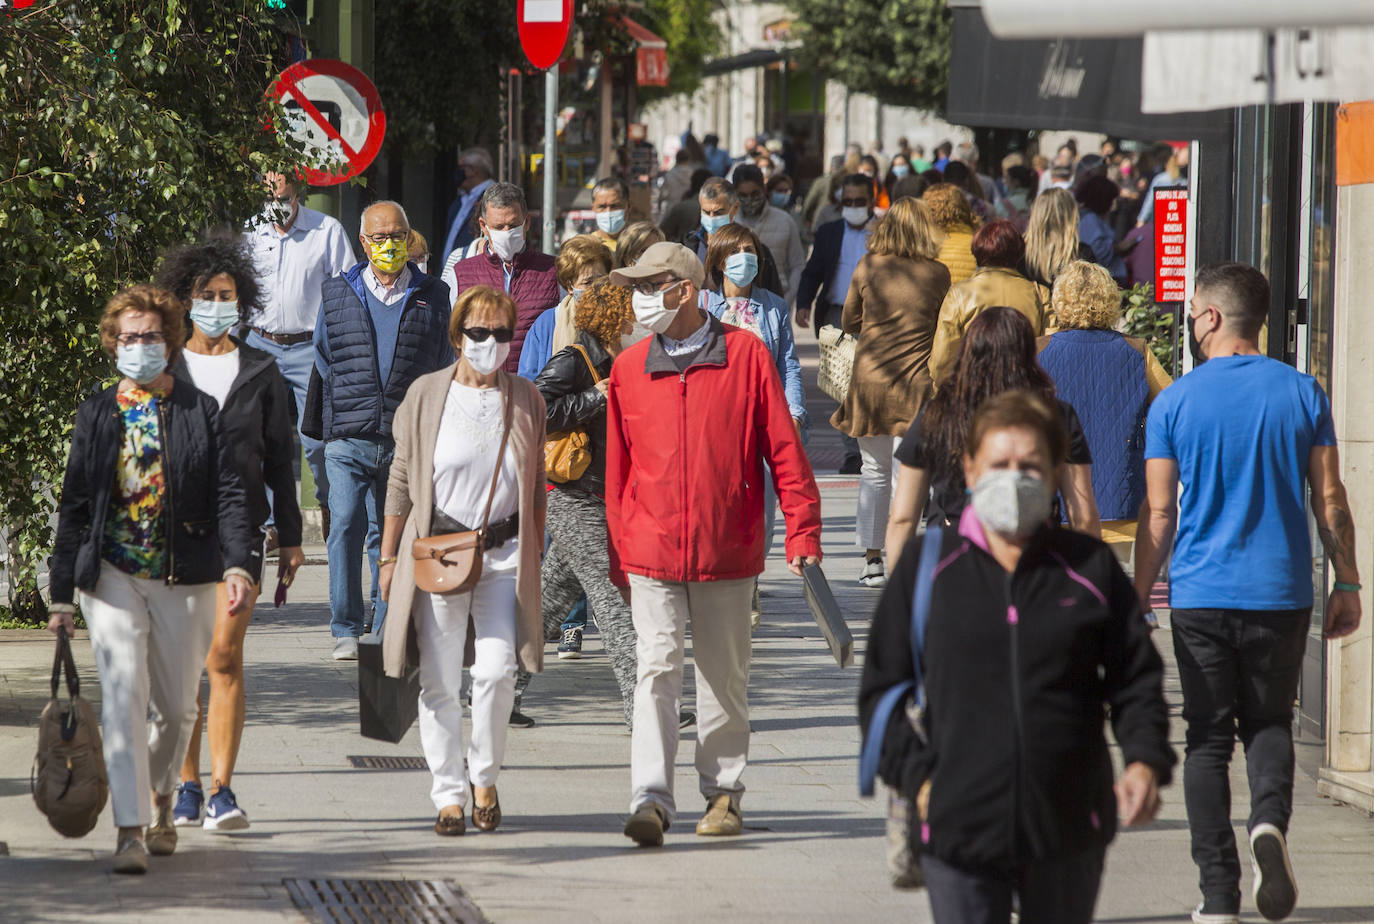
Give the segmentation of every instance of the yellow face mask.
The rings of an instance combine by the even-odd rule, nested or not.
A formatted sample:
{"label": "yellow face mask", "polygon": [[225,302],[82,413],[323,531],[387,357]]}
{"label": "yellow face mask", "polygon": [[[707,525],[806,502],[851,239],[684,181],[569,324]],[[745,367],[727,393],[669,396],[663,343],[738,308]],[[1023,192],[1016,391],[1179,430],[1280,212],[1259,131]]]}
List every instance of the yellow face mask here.
{"label": "yellow face mask", "polygon": [[388,239],[380,243],[369,242],[370,256],[370,261],[377,270],[388,274],[397,273],[404,267],[407,259],[407,247],[405,241],[397,241]]}

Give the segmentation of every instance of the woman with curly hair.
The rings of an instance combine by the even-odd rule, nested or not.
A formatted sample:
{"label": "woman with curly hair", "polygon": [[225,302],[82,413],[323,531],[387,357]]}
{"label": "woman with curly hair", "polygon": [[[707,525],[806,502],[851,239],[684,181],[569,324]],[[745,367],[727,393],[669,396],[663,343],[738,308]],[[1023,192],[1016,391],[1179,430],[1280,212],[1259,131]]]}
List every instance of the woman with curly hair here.
{"label": "woman with curly hair", "polygon": [[564,482],[551,482],[546,525],[549,547],[543,561],[541,579],[543,620],[546,636],[556,630],[584,590],[622,695],[623,713],[627,728],[632,723],[636,667],[636,638],[630,608],[610,579],[605,499],[606,418],[608,379],[614,358],[636,337],[630,290],[602,279],[592,284],[577,302],[575,320],[578,333],[575,343],[553,356],[534,382],[546,404],[548,433],[580,429],[589,437],[590,463],[580,477]]}
{"label": "woman with curly hair", "polygon": [[[239,239],[216,235],[202,243],[178,248],[164,255],[157,282],[188,306],[192,330],[179,359],[169,370],[178,384],[204,392],[214,399],[231,458],[243,486],[253,533],[261,541],[271,519],[279,542],[279,571],[287,585],[304,560],[301,544],[302,521],[293,473],[295,414],[289,389],[272,356],[233,339],[231,331],[260,309],[261,293],[251,252]],[[200,708],[183,762],[173,823],[178,826],[200,825],[217,832],[241,830],[250,824],[230,787],[245,721],[243,650],[245,636],[262,579],[261,558],[247,605],[240,610],[230,610],[225,583],[218,584],[213,640],[205,665],[210,681],[209,709]],[[212,782],[207,800],[200,783],[200,741],[202,726],[208,730]]]}
{"label": "woman with curly hair", "polygon": [[1073,405],[1057,399],[1054,382],[1037,361],[1034,329],[1024,315],[1012,308],[997,305],[979,313],[969,325],[951,376],[914,419],[895,454],[901,465],[886,536],[886,551],[895,562],[922,519],[946,525],[957,524],[969,498],[962,462],[970,424],[980,406],[993,396],[1019,388],[1035,393],[1059,409],[1070,440],[1066,459],[1055,474],[1055,482],[1067,508],[1069,522],[1076,530],[1100,537],[1100,526],[1092,492],[1091,471],[1093,460]]}
{"label": "woman with curly hair", "polygon": [[1056,281],[1050,301],[1060,324],[1058,332],[1038,339],[1039,362],[1056,383],[1058,393],[1078,410],[1094,462],[1092,473],[1093,491],[1107,541],[1133,541],[1137,513],[1144,496],[1144,426],[1150,402],[1173,381],[1144,340],[1124,336],[1114,329],[1121,319],[1121,292],[1107,270],[1100,265],[1076,260],[1063,268]]}
{"label": "woman with curly hair", "polygon": [[982,225],[970,206],[967,197],[961,189],[949,183],[939,183],[929,187],[923,195],[922,200],[930,210],[937,225],[945,236],[937,259],[949,269],[952,285],[971,277],[977,268],[971,249],[973,234]]}

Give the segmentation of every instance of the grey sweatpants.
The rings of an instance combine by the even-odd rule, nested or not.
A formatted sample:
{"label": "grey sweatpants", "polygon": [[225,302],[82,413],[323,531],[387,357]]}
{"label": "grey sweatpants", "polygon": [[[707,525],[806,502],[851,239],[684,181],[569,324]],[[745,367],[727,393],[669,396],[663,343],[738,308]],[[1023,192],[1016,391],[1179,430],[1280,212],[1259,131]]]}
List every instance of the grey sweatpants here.
{"label": "grey sweatpants", "polygon": [[[584,591],[621,693],[626,725],[632,724],[636,667],[636,640],[631,611],[610,579],[607,529],[604,500],[593,495],[573,489],[555,488],[548,498],[546,529],[550,542],[541,570],[543,626],[546,636],[557,632],[563,620]],[[522,671],[517,680],[517,692],[522,695],[530,677]]]}

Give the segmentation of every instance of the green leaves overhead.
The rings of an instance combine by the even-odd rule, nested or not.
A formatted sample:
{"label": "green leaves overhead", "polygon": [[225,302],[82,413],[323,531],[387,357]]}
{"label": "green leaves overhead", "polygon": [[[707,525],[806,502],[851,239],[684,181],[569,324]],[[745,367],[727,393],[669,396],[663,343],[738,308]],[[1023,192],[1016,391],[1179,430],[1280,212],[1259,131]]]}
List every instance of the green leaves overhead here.
{"label": "green leaves overhead", "polygon": [[855,91],[870,93],[887,104],[912,106],[942,113],[946,105],[950,43],[950,13],[944,0],[786,0],[797,17],[798,32],[802,42],[801,63],[816,68]]}

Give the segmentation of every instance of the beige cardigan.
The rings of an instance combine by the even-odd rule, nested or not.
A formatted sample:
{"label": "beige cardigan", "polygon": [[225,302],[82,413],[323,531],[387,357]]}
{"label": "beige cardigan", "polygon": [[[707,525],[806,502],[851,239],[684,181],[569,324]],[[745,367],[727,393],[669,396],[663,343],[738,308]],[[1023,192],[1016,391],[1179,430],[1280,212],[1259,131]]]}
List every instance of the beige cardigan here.
{"label": "beige cardigan", "polygon": [[[411,548],[416,537],[429,536],[433,504],[433,463],[438,431],[456,364],[414,380],[393,418],[394,453],[384,505],[385,516],[405,516],[383,633],[383,661],[386,674],[401,677],[407,664],[418,664],[418,652],[412,619],[417,592]],[[505,400],[513,401],[511,431],[506,451],[514,454],[518,463],[519,519],[516,606],[516,650],[519,668],[533,672],[542,671],[544,644],[541,608],[541,559],[544,546],[546,498],[544,458],[546,412],[544,400],[530,381],[501,371],[498,384]],[[473,664],[473,627],[470,621],[465,666]]]}

